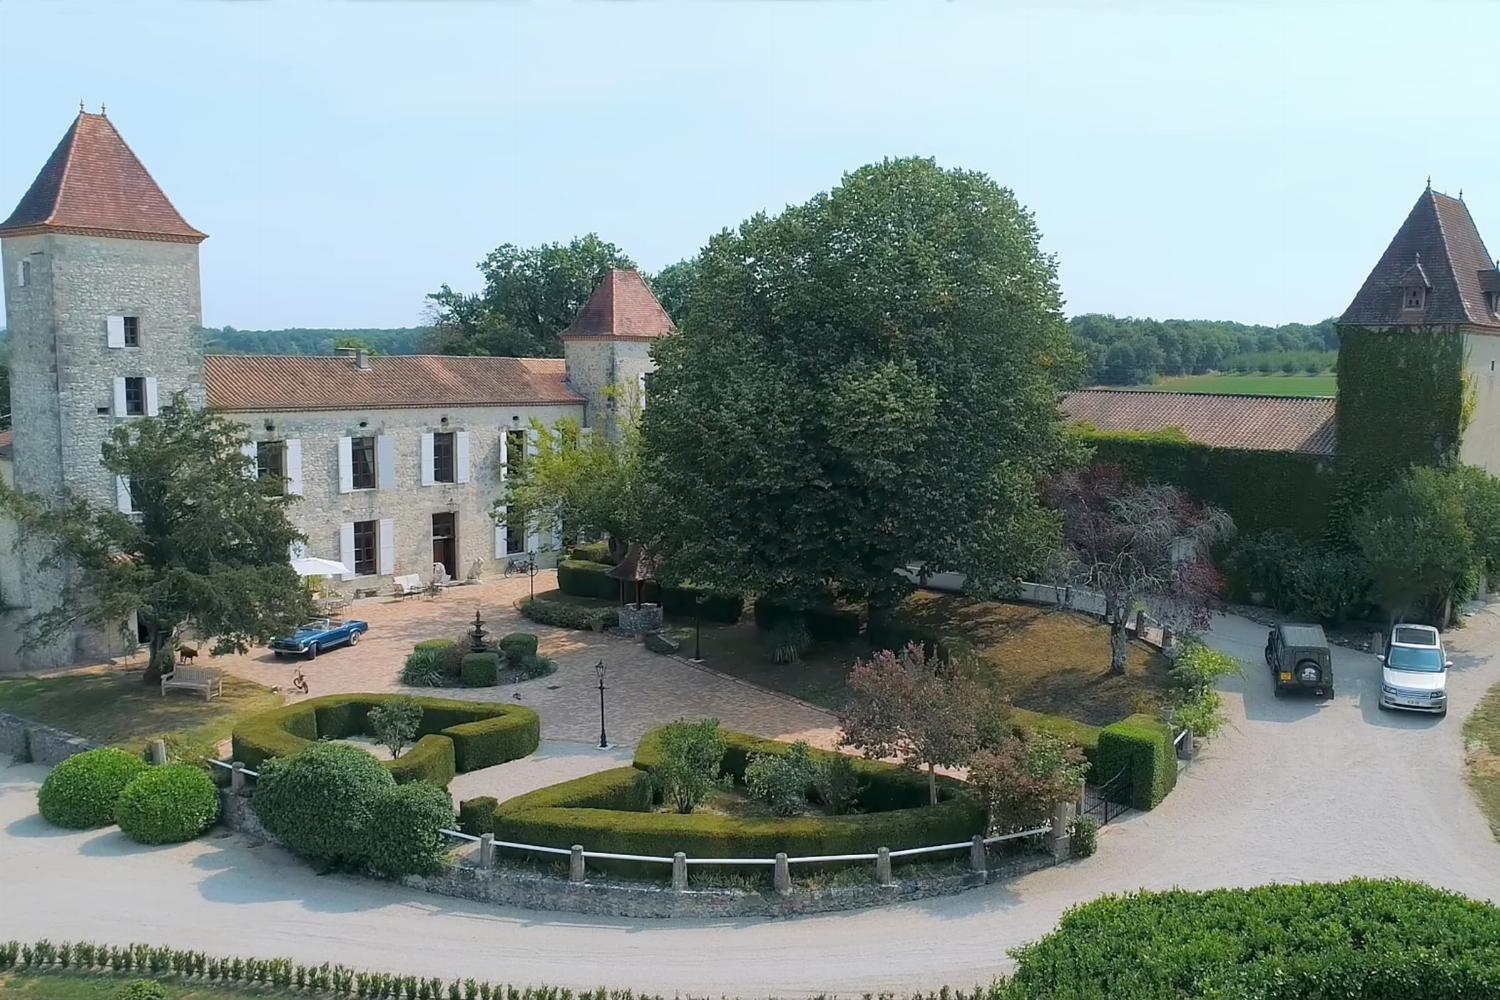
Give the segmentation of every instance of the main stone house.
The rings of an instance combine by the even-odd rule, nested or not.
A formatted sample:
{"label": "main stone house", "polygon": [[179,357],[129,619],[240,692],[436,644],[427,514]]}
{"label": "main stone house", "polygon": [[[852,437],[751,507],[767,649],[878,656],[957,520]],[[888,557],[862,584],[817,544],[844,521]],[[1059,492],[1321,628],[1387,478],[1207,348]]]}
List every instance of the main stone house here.
{"label": "main stone house", "polygon": [[[426,356],[205,356],[202,350],[199,245],[207,236],[185,222],[104,114],[80,113],[15,209],[0,226],[7,324],[11,338],[13,433],[0,439],[0,473],[23,491],[54,499],[69,493],[130,512],[130,484],[116,481],[100,464],[100,446],[115,426],[154,414],[178,393],[194,406],[208,406],[244,425],[257,476],[277,478],[297,501],[287,507],[311,554],[339,560],[353,571],[330,587],[391,591],[394,576],[415,574],[425,583],[441,572],[458,579],[495,574],[516,557],[536,551],[544,562],[558,542],[515,518],[491,516],[507,474],[535,448],[532,421],[551,426],[564,418],[609,433],[616,406],[643,404],[652,341],[675,327],[637,272],[608,272],[564,335],[564,359]],[[13,549],[14,526],[0,526],[0,669],[33,669],[119,654],[134,646],[134,620],[112,631],[80,628],[48,649],[20,651],[22,622],[58,603],[66,582],[61,572],[41,570],[38,543],[25,539]]]}

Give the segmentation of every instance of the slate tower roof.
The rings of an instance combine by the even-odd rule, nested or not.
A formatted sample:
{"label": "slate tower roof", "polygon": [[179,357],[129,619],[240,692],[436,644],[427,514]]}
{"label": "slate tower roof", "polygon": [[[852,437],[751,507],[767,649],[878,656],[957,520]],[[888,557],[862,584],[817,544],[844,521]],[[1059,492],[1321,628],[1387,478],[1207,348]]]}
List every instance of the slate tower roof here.
{"label": "slate tower roof", "polygon": [[639,273],[633,270],[611,269],[596,288],[573,322],[562,335],[562,339],[604,337],[627,339],[652,339],[675,331],[675,325]]}
{"label": "slate tower roof", "polygon": [[[1343,326],[1479,326],[1500,331],[1500,272],[1484,244],[1465,202],[1428,188],[1421,196],[1339,322]],[[1425,287],[1420,307],[1409,307],[1406,290]]]}
{"label": "slate tower roof", "polygon": [[0,237],[52,232],[196,243],[207,237],[184,220],[105,115],[80,112],[10,216],[0,226]]}

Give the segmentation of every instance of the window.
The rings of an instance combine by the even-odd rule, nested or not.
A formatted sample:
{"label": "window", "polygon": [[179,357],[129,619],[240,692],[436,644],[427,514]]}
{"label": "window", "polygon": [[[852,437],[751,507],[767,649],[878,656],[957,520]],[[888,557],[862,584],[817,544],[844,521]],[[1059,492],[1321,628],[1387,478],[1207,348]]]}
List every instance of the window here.
{"label": "window", "polygon": [[456,481],[455,471],[456,467],[455,456],[455,435],[451,431],[433,434],[433,480],[438,483],[452,483]]}
{"label": "window", "polygon": [[124,384],[125,415],[130,416],[144,415],[146,411],[146,380],[142,377],[125,377]]}
{"label": "window", "polygon": [[357,490],[376,488],[376,442],[374,437],[366,436],[351,439],[352,487]]}
{"label": "window", "polygon": [[445,572],[452,576],[456,574],[458,561],[456,531],[456,518],[453,512],[441,512],[431,515],[431,524],[433,556],[432,560],[434,564],[443,566]]}
{"label": "window", "polygon": [[506,533],[506,553],[512,555],[526,552],[526,534],[524,513],[513,507],[507,510]]}
{"label": "window", "polygon": [[139,347],[139,318],[134,316],[124,316],[123,321],[123,343],[126,348]]}
{"label": "window", "polygon": [[29,285],[31,265],[29,260],[23,258],[18,262],[17,271],[17,285],[21,287]]}
{"label": "window", "polygon": [[354,546],[354,571],[357,576],[375,575],[377,571],[377,548],[378,522],[373,520],[356,522],[353,526]]}
{"label": "window", "polygon": [[1425,288],[1419,286],[1415,287],[1410,287],[1405,290],[1404,308],[1410,310],[1423,309],[1425,301]]}
{"label": "window", "polygon": [[517,473],[523,468],[527,451],[527,433],[525,429],[507,431],[507,451],[506,455],[508,472],[512,474]]}
{"label": "window", "polygon": [[257,479],[262,481],[269,491],[277,495],[283,494],[287,477],[286,464],[286,445],[284,441],[259,441],[256,446],[256,463]]}

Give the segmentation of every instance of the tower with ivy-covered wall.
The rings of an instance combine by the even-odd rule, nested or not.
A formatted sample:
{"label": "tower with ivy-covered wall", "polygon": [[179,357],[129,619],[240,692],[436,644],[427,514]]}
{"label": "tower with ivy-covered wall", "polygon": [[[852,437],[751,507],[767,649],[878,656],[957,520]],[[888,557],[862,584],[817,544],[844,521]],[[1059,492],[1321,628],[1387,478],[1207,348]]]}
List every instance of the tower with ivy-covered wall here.
{"label": "tower with ivy-covered wall", "polygon": [[[16,489],[57,501],[69,494],[128,512],[129,490],[101,465],[101,446],[114,428],[134,418],[152,415],[178,392],[197,407],[205,402],[198,329],[201,325],[199,245],[207,236],[186,223],[105,115],[80,112],[12,213],[0,225],[0,254],[3,258],[6,322],[11,338],[13,473]],[[62,598],[68,570],[44,568],[39,542],[23,540],[28,583],[0,625],[14,633],[22,620],[56,605]],[[81,629],[50,647],[21,654],[23,669],[62,665],[81,657],[106,655],[132,644],[112,632]]]}
{"label": "tower with ivy-covered wall", "polygon": [[639,273],[632,270],[612,269],[606,274],[563,336],[567,383],[586,400],[586,425],[614,434],[618,428],[618,415],[624,406],[649,406],[648,375],[656,368],[651,356],[652,343],[659,337],[675,332],[675,325]]}

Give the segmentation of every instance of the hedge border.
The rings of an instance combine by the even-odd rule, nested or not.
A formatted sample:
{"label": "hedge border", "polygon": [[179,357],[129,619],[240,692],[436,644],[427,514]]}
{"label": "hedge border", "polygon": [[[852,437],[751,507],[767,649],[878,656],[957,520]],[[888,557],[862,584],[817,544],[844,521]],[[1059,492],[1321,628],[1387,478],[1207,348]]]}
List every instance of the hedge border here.
{"label": "hedge border", "polygon": [[[633,764],[551,786],[508,800],[495,810],[496,839],[566,848],[582,842],[589,850],[666,857],[680,851],[695,857],[771,857],[780,852],[795,856],[875,852],[882,845],[893,850],[966,840],[985,829],[985,808],[962,781],[939,778],[939,803],[929,806],[926,776],[889,763],[850,758],[863,784],[860,802],[875,811],[844,816],[737,818],[701,813],[684,815],[646,811],[653,801],[651,773],[660,760],[663,726],[648,732],[638,745]],[[785,754],[793,745],[724,730],[727,747],[720,766],[739,781],[750,758],[757,754]],[[614,870],[633,871],[641,866],[626,862],[607,865]],[[814,749],[815,758],[835,755]]]}
{"label": "hedge border", "polygon": [[1137,714],[1103,728],[1099,736],[1096,763],[1097,780],[1109,782],[1123,769],[1128,769],[1131,783],[1129,805],[1139,810],[1150,810],[1160,803],[1176,786],[1177,764],[1172,732],[1167,724],[1149,715]]}
{"label": "hedge border", "polygon": [[[698,597],[703,597],[702,616],[704,620],[729,624],[737,623],[743,615],[744,601],[743,596],[684,584],[665,587],[654,581],[648,581],[641,586],[642,600],[663,605],[664,610],[673,614],[688,615],[696,613]],[[575,546],[571,557],[559,562],[557,575],[558,589],[572,596],[614,601],[621,601],[621,581],[608,576],[614,565],[577,558],[580,548]],[[635,588],[631,586],[625,590],[626,599],[635,599]]]}
{"label": "hedge border", "polygon": [[321,737],[341,737],[364,732],[365,719],[371,708],[410,697],[423,708],[418,742],[397,760],[383,762],[398,782],[426,779],[445,788],[456,774],[524,757],[538,749],[541,723],[536,711],[523,706],[404,695],[371,693],[320,696],[254,715],[235,724],[232,735],[233,759],[255,769],[268,758],[291,756]]}

